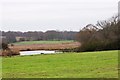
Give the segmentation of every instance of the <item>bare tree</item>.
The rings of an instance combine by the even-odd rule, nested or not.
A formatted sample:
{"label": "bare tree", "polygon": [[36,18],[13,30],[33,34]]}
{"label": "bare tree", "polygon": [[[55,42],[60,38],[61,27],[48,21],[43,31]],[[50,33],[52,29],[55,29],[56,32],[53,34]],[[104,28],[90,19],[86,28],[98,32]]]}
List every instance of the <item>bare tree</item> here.
{"label": "bare tree", "polygon": [[108,27],[112,25],[116,25],[118,22],[118,15],[116,15],[111,18],[107,20],[101,21],[97,21],[96,27],[97,25],[98,27],[104,29],[102,28]]}

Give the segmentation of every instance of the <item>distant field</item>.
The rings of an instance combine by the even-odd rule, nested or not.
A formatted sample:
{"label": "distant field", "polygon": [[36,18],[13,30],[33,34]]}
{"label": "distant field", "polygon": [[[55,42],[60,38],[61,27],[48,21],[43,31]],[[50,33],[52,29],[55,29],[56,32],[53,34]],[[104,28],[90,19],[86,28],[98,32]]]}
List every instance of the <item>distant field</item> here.
{"label": "distant field", "polygon": [[9,46],[10,49],[19,51],[22,50],[29,50],[27,49],[32,50],[57,50],[68,49],[75,48],[80,46],[80,43],[78,42],[76,42],[72,40],[67,40],[65,41],[32,41],[18,42],[14,43],[13,42],[14,46]]}
{"label": "distant field", "polygon": [[3,59],[3,78],[118,78],[118,52],[117,50],[115,51],[111,51],[91,52],[73,53],[63,53],[59,54],[45,55],[27,56],[17,56],[9,58],[10,57],[4,58]]}
{"label": "distant field", "polygon": [[66,43],[75,42],[72,40],[64,40],[62,41],[26,41],[13,43],[13,44],[18,45],[33,44],[53,44],[62,43]]}

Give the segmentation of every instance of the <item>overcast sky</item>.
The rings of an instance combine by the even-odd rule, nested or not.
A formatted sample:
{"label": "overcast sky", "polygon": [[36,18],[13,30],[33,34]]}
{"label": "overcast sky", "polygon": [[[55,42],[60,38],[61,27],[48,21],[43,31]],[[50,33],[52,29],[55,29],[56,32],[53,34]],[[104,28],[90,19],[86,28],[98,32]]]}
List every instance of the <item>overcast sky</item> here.
{"label": "overcast sky", "polygon": [[2,30],[7,31],[39,31],[54,30],[58,30],[62,31],[63,30],[74,31],[78,31],[85,26],[90,23],[92,24],[96,24],[98,20],[105,20],[111,17],[116,14],[117,14],[118,10],[118,5],[117,5],[119,0],[2,0],[0,6],[0,22],[2,22],[0,25]]}

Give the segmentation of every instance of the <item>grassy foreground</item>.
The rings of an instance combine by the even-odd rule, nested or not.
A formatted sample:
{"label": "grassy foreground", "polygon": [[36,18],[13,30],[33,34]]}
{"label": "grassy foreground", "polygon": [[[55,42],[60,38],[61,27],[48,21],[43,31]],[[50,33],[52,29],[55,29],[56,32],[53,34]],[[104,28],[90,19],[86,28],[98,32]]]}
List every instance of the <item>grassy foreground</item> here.
{"label": "grassy foreground", "polygon": [[92,52],[74,53],[70,53],[46,55],[26,56],[17,56],[10,58],[3,58],[3,78],[117,78],[118,76],[118,52],[117,50],[115,51],[110,51]]}
{"label": "grassy foreground", "polygon": [[27,41],[12,43],[16,45],[21,45],[34,44],[51,44],[64,43],[75,42],[72,40],[62,40],[64,41],[60,40],[62,41]]}

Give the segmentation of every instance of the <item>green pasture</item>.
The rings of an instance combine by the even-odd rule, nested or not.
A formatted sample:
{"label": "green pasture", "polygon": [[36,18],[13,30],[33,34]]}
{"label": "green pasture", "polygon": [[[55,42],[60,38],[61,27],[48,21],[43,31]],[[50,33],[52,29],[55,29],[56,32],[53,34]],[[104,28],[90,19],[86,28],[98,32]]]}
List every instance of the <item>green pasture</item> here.
{"label": "green pasture", "polygon": [[68,53],[52,54],[28,56],[22,56],[6,57],[2,58],[2,64],[3,78],[118,78],[118,51],[116,50],[112,50],[114,51],[107,51],[89,52],[72,53]]}
{"label": "green pasture", "polygon": [[66,43],[75,42],[72,40],[66,40],[56,41],[52,40],[54,41],[28,41],[16,42],[12,44],[18,45],[31,44],[51,44],[62,43]]}

